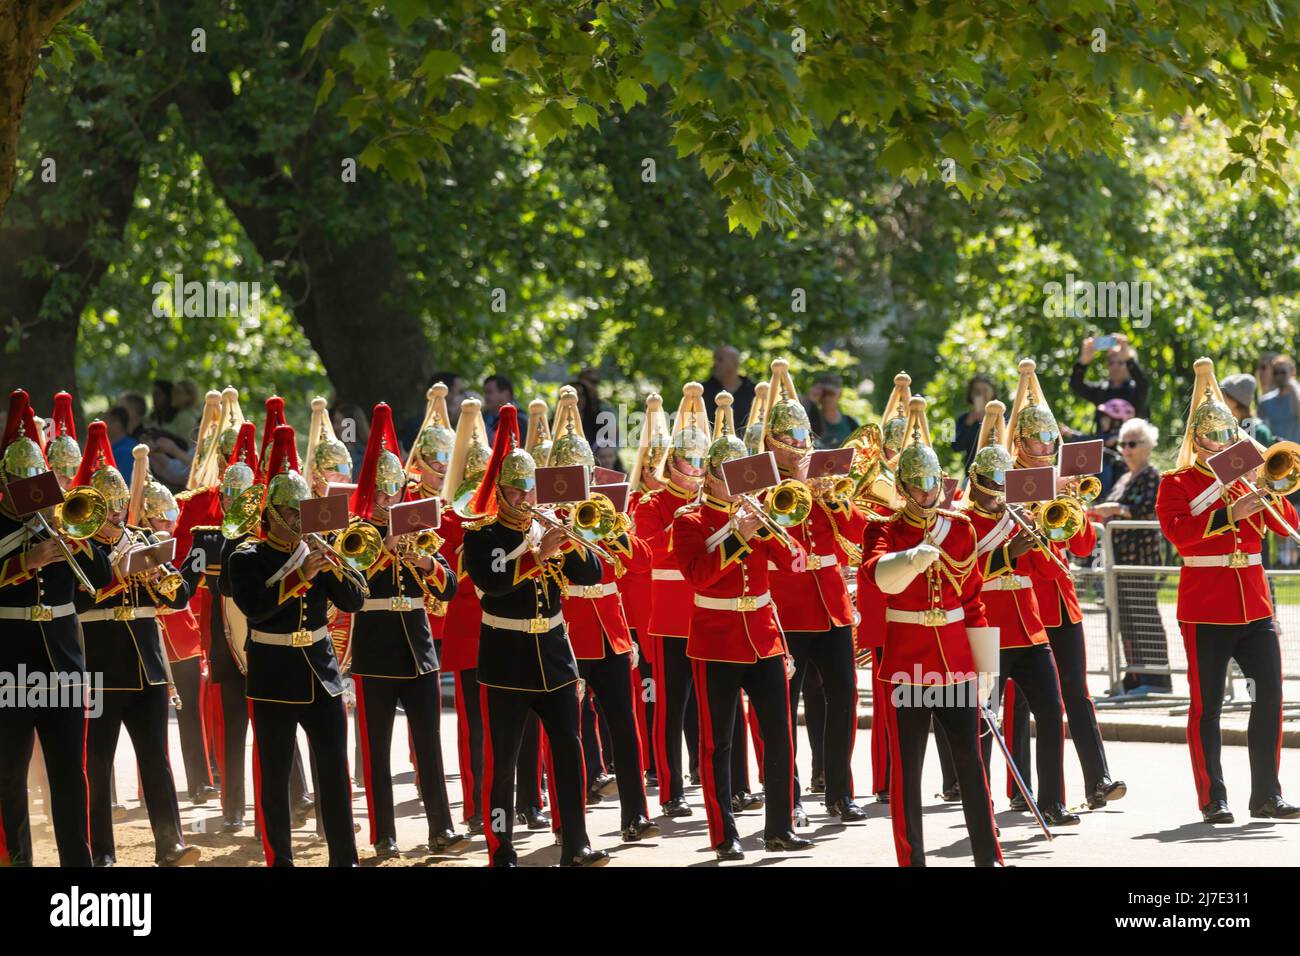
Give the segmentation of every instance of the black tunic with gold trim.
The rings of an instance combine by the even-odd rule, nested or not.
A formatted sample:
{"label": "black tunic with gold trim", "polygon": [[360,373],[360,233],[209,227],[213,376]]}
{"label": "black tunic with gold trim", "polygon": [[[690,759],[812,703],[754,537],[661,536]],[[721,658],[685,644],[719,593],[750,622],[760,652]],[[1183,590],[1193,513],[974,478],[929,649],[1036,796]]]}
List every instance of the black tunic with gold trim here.
{"label": "black tunic with gold trim", "polygon": [[269,541],[249,541],[229,552],[223,578],[228,581],[234,602],[247,618],[251,630],[280,635],[301,634],[299,647],[259,642],[251,632],[247,648],[247,696],[252,700],[305,704],[315,700],[315,686],[318,682],[331,697],[343,693],[339,664],[327,632],[328,604],[348,613],[360,611],[364,601],[362,589],[336,569],[325,569],[308,581],[299,567],[282,574],[294,552]]}
{"label": "black tunic with gold trim", "polygon": [[[565,578],[573,585],[598,585],[601,580],[601,567],[597,557],[566,542],[558,555],[541,562],[535,549],[541,526],[535,523],[532,535],[497,520],[478,528],[467,526],[463,547],[464,563],[475,586],[480,590],[483,619],[480,634],[477,678],[481,685],[524,691],[550,691],[578,681],[579,673],[566,630],[562,612],[562,589]],[[522,622],[528,627],[519,630],[493,626],[491,618]]]}
{"label": "black tunic with gold trim", "polygon": [[[425,603],[426,596],[435,601],[449,601],[456,593],[457,577],[441,554],[434,553],[432,570],[424,572],[398,559],[385,548],[374,564],[365,571],[371,592],[362,612],[351,617],[351,672],[363,677],[410,678],[437,671],[439,664]],[[382,536],[388,525],[370,522]]]}

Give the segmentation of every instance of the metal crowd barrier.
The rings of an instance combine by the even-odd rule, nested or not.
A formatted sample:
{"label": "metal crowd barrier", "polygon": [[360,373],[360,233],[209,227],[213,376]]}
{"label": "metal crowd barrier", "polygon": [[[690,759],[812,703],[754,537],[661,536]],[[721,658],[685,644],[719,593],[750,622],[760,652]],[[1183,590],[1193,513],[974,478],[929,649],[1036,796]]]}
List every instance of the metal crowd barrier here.
{"label": "metal crowd barrier", "polygon": [[[1187,674],[1187,661],[1181,632],[1176,617],[1176,596],[1180,563],[1175,551],[1161,533],[1157,520],[1117,520],[1096,524],[1098,545],[1087,564],[1074,566],[1074,577],[1083,617],[1089,672],[1107,674],[1112,694],[1120,690],[1124,674]],[[1272,592],[1279,635],[1284,678],[1300,678],[1300,569],[1265,568],[1265,574]],[[1115,544],[1118,534],[1150,534],[1158,542],[1161,564],[1137,565],[1117,563]],[[1275,544],[1266,556],[1266,566],[1276,554]]]}

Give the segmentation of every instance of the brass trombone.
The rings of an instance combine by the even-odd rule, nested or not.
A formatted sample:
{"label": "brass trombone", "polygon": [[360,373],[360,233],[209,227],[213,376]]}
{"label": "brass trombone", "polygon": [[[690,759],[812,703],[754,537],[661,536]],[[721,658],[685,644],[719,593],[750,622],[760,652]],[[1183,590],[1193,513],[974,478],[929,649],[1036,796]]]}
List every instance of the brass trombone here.
{"label": "brass trombone", "polygon": [[761,504],[750,494],[740,494],[739,499],[748,505],[766,528],[784,545],[792,551],[798,548],[786,529],[802,524],[811,512],[812,494],[807,485],[796,479],[784,479],[769,491],[765,504]]}
{"label": "brass trombone", "polygon": [[332,566],[351,579],[362,591],[364,595],[369,596],[369,586],[363,571],[377,560],[382,544],[382,538],[374,527],[364,522],[355,521],[339,535],[337,547],[330,544],[320,534],[313,532],[307,533],[302,536],[312,551],[324,555]]}
{"label": "brass trombone", "polygon": [[[1006,510],[1022,531],[1027,534],[1036,547],[1055,562],[1067,574],[1072,572],[1068,564],[1057,555],[1051,546],[1051,542],[1039,531],[1036,520],[1027,517],[1019,506],[1011,503],[1005,503]],[[1055,504],[1058,499],[1054,499],[1050,504]]]}
{"label": "brass trombone", "polygon": [[96,534],[107,519],[108,510],[105,498],[98,490],[88,486],[82,486],[70,491],[56,510],[54,525],[50,523],[40,511],[35,513],[41,528],[58,546],[74,577],[82,588],[93,594],[96,590],[89,578],[76,562],[75,557],[64,539],[83,540]]}
{"label": "brass trombone", "polygon": [[1252,495],[1258,497],[1264,508],[1285,530],[1290,539],[1300,545],[1300,532],[1289,524],[1267,497],[1265,491],[1285,498],[1300,489],[1300,444],[1288,441],[1280,441],[1265,450],[1263,464],[1257,469],[1257,473],[1265,488],[1261,489],[1257,484],[1244,476],[1237,479],[1248,491],[1247,497]]}
{"label": "brass trombone", "polygon": [[547,527],[558,529],[568,538],[576,544],[595,554],[604,561],[613,564],[615,560],[612,554],[596,543],[600,538],[589,539],[575,527],[580,513],[586,522],[599,521],[599,516],[602,512],[601,505],[594,499],[603,499],[610,513],[613,513],[613,505],[607,497],[598,493],[573,507],[575,528],[557,518],[546,509],[524,503],[522,507]]}

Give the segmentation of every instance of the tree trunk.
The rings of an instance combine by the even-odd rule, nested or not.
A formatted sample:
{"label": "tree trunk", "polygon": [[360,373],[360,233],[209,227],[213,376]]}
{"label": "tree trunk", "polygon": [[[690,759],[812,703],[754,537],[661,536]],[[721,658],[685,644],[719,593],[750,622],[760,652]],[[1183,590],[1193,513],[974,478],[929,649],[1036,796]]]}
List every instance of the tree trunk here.
{"label": "tree trunk", "polygon": [[81,0],[0,0],[0,217],[12,195],[16,177],[17,142],[25,105],[40,58],[40,52],[55,25],[80,4]]}

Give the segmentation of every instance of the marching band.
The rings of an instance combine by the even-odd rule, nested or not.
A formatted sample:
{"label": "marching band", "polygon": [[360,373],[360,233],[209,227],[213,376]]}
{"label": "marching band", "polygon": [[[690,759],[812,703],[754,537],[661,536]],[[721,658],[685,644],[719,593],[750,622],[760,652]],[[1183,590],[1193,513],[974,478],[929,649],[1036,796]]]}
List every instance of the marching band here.
{"label": "marching band", "polygon": [[[64,675],[73,695],[59,706],[0,709],[0,861],[33,864],[27,773],[38,741],[60,865],[114,866],[113,766],[122,727],[131,738],[158,866],[195,864],[202,851],[185,843],[168,745],[169,708],[176,708],[190,803],[219,798],[223,832],[246,830],[246,741],[251,727],[255,832],[270,867],[294,865],[292,830],[315,810],[332,866],[357,866],[347,685],[355,688],[355,735],[374,858],[399,856],[392,742],[398,711],[404,716],[431,853],[462,852],[483,836],[492,866],[517,866],[514,826],[553,830],[562,865],[602,866],[611,856],[589,836],[586,805],[616,786],[623,844],[662,837],[658,820],[692,816],[685,789],[698,763],[709,851],[721,862],[745,858],[735,815],[761,805],[765,851],[817,853],[800,795],[815,792],[836,824],[870,825],[861,794],[887,806],[899,866],[925,866],[921,774],[932,729],[944,769],[944,799],[961,802],[975,865],[1002,863],[988,768],[995,740],[1008,758],[1008,798],[1045,827],[1087,826],[1064,792],[1066,724],[1083,772],[1085,806],[1094,810],[1125,797],[1127,784],[1112,777],[1085,676],[1083,617],[1068,558],[1092,554],[1091,477],[1064,469],[1061,433],[1030,359],[1023,361],[1013,407],[989,401],[963,488],[955,489],[931,443],[926,401],[900,371],[880,419],[855,430],[838,453],[819,453],[787,360],[775,359],[739,433],[724,390],[710,422],[699,383],[685,383],[674,415],[651,393],[629,475],[601,482],[573,389],[561,390],[551,423],[544,400],[532,401],[523,441],[515,407],[503,406],[490,445],[479,402],[465,399],[453,428],[444,383],[428,389],[426,414],[404,461],[388,405],[377,404],[360,467],[333,430],[324,398],[314,400],[304,468],[280,397],[268,398],[260,444],[233,388],[207,394],[187,489],[175,495],[149,475],[147,448],[139,446],[129,487],[116,465],[104,421],[91,422],[80,447],[68,392],[54,396],[48,436],[23,389],[12,392],[0,457],[0,671]],[[1231,659],[1251,681],[1249,813],[1256,818],[1300,818],[1278,784],[1283,677],[1271,594],[1260,557],[1267,534],[1299,538],[1291,494],[1300,462],[1296,449],[1265,450],[1257,470],[1224,475],[1218,455],[1247,446],[1206,359],[1200,359],[1178,465],[1159,485],[1159,527],[1180,555],[1176,615],[1186,648],[1191,699],[1187,734],[1198,810],[1210,825],[1233,821],[1220,754],[1221,692]],[[441,734],[443,672],[453,684],[462,819],[452,820]],[[860,719],[858,669],[870,664],[871,782],[857,786],[850,767]],[[815,689],[819,709],[807,726],[817,781],[801,781],[797,768],[800,701]],[[1049,493],[1026,497],[1020,480],[1036,468],[1049,471]],[[748,732],[757,751],[762,793],[749,793]],[[578,494],[562,494],[562,475],[584,476]],[[1031,715],[1038,786],[1030,787]],[[310,761],[299,756],[299,729],[310,743]]]}

